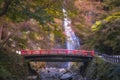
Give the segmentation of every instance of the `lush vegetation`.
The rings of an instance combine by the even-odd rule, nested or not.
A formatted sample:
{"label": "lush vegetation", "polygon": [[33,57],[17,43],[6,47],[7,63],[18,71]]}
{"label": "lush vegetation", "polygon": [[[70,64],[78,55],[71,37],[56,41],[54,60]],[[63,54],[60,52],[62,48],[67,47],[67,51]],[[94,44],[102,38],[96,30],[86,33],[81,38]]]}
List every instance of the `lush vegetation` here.
{"label": "lush vegetation", "polygon": [[82,73],[83,75],[84,76],[89,79],[92,80],[98,79],[99,80],[119,80],[120,78],[119,74],[120,76],[120,67],[118,65],[112,64],[111,66],[111,63],[108,63],[101,59],[102,58],[97,57],[95,58],[94,59],[92,62],[90,62],[86,70],[84,70],[86,71]]}
{"label": "lush vegetation", "polygon": [[111,54],[119,54],[120,52],[120,48],[119,50],[120,46],[120,13],[118,12],[114,14],[110,16],[109,16],[105,19],[101,21],[97,21],[96,24],[92,26],[92,29],[94,33],[93,32],[92,36],[94,35],[92,43],[95,45],[95,49],[97,49],[102,52],[104,53]]}
{"label": "lush vegetation", "polygon": [[[120,11],[119,13],[120,7],[120,1],[118,0],[80,0],[29,0],[0,0],[0,79],[9,80],[19,80],[23,80],[27,74],[26,67],[22,61],[21,57],[15,54],[15,51],[21,49],[45,49],[45,48],[49,49],[65,43],[65,36],[63,32],[62,23],[63,15],[62,11],[62,7],[66,9],[72,21],[73,29],[76,32],[77,36],[81,38],[81,41],[83,45],[82,48],[87,49],[94,49],[102,53],[111,54],[120,54]],[[119,68],[113,65],[113,66],[107,63],[106,67],[108,67],[107,72],[102,74],[100,73],[96,76],[104,80],[111,78],[111,80],[117,79],[117,75],[113,75],[118,73],[116,69],[120,69]],[[101,60],[96,60],[98,64],[99,66],[99,64],[104,66],[106,63]],[[98,67],[96,70],[97,72],[100,71],[101,67]],[[110,74],[108,73],[112,70],[113,73]],[[92,79],[94,79],[89,76],[88,77]],[[113,79],[110,77],[114,76]],[[87,72],[86,75],[87,76]]]}
{"label": "lush vegetation", "polygon": [[0,80],[25,80],[27,75],[28,75],[28,71],[26,63],[24,62],[22,57],[21,56],[17,54],[12,52],[11,50],[1,49],[0,50]]}
{"label": "lush vegetation", "polygon": [[63,0],[20,0],[0,0],[0,58],[0,79],[3,80],[24,80],[27,75],[27,71],[26,67],[22,61],[23,59],[20,58],[20,56],[16,55],[15,51],[17,50],[26,49],[45,49],[45,48],[49,49],[59,44],[63,44],[64,42],[65,37],[63,33],[63,30],[61,26],[63,17],[62,8],[65,7],[65,6],[68,8],[66,8],[69,13],[68,13],[72,18],[73,14],[71,11],[75,5],[71,6],[74,2],[75,1],[71,0],[71,3],[68,5],[65,4],[69,2],[70,1],[67,2]]}
{"label": "lush vegetation", "polygon": [[[62,43],[64,43],[64,39],[65,37],[63,33],[63,30],[61,26],[62,22],[61,21],[63,18],[62,8],[65,7],[69,13],[68,13],[72,18],[72,16],[74,12],[71,12],[73,7],[74,10],[74,4],[72,7],[71,5],[75,3],[72,0],[70,4],[66,6],[66,5],[69,1],[68,2],[66,1],[63,2],[63,0],[46,0],[38,1],[40,0],[35,1],[31,0],[1,0],[0,3],[1,7],[0,5],[0,30],[1,28],[0,35],[0,44],[2,44],[1,48],[4,45],[11,48],[12,44],[16,49],[34,49],[32,48],[36,46],[40,46],[40,48],[45,48],[45,47],[41,47],[41,44],[39,43],[43,43],[47,45],[46,46],[46,48],[50,47],[53,47],[55,43],[54,44],[55,40],[59,38],[59,42]],[[49,43],[47,44],[48,41],[52,42],[49,44]],[[29,45],[33,45],[33,47],[32,47]],[[67,9],[68,7],[69,9],[69,10]],[[70,6],[70,9],[69,7]]]}
{"label": "lush vegetation", "polygon": [[117,10],[119,10],[119,6],[118,3],[120,3],[119,1],[115,0],[109,0],[111,1],[106,0],[103,4],[103,9],[106,5],[108,9],[109,9],[108,14],[104,15],[104,17],[101,17],[104,19],[97,21],[96,22],[92,27],[92,33],[89,37],[91,45],[89,46],[93,46],[94,49],[100,52],[108,54],[119,54],[120,52],[119,48],[120,48],[120,24],[119,25],[120,17],[120,12]]}

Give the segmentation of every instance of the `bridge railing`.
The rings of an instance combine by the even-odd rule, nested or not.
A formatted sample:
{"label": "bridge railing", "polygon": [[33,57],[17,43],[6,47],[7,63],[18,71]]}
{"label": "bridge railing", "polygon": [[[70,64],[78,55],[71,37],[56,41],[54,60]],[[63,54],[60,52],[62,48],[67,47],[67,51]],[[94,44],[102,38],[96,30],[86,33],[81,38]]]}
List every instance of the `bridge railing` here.
{"label": "bridge railing", "polygon": [[103,59],[105,61],[109,63],[120,65],[120,55],[108,55],[103,53],[95,52],[98,56],[99,57]]}
{"label": "bridge railing", "polygon": [[111,56],[103,54],[102,57],[105,61],[113,64],[119,64],[120,66],[120,56]]}
{"label": "bridge railing", "polygon": [[20,50],[21,55],[77,55],[90,56],[94,56],[94,51],[78,50],[74,50],[60,49],[53,49],[49,50],[45,49],[47,50],[43,49],[45,50]]}

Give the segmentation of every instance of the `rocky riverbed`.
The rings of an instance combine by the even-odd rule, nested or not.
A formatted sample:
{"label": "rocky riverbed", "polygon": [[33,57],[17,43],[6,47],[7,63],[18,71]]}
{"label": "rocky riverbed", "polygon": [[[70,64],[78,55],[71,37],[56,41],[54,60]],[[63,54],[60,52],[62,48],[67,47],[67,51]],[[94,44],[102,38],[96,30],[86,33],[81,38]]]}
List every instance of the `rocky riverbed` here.
{"label": "rocky riverbed", "polygon": [[80,75],[79,73],[73,72],[67,69],[63,68],[58,68],[60,69],[56,68],[51,68],[53,67],[49,68],[45,68],[41,69],[40,74],[41,80],[83,80],[83,79]]}
{"label": "rocky riverbed", "polygon": [[[48,67],[40,69],[39,71],[39,75],[41,79],[42,80],[86,80],[82,78],[78,72],[74,71],[71,70],[66,67],[59,68],[61,67],[59,66],[57,67],[52,66],[51,68],[50,65]],[[66,64],[64,62],[63,65],[60,66],[62,66]],[[63,63],[59,63],[58,65],[62,64]],[[57,63],[53,63],[56,64],[57,66]]]}

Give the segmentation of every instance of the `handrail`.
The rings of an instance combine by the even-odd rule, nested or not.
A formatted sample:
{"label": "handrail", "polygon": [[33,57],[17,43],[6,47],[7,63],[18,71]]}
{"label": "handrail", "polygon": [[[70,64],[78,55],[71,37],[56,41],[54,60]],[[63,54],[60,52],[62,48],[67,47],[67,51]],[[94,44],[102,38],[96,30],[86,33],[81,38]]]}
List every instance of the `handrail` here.
{"label": "handrail", "polygon": [[119,64],[120,66],[120,56],[113,56],[103,55],[102,58],[107,62],[114,64]]}
{"label": "handrail", "polygon": [[20,55],[45,55],[43,54],[49,55],[53,55],[51,54],[57,55],[61,55],[59,54],[66,55],[76,55],[89,56],[94,56],[94,51],[92,50],[93,51],[81,50],[74,50],[60,49],[42,49],[40,50],[22,50],[18,51],[22,54]]}
{"label": "handrail", "polygon": [[112,55],[102,54],[98,52],[94,52],[99,55],[97,56],[103,59],[103,60],[109,63],[114,64],[120,65],[120,55]]}

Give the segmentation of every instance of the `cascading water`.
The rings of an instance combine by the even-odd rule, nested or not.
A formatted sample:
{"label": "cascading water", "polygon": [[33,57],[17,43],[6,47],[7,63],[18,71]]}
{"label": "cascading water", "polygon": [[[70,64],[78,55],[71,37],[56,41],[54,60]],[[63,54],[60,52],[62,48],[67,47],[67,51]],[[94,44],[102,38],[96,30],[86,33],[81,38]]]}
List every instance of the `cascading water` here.
{"label": "cascading water", "polygon": [[[63,26],[65,31],[66,37],[66,45],[68,50],[72,50],[77,49],[80,47],[79,39],[75,34],[71,27],[71,20],[68,18],[67,13],[67,12],[64,8],[63,11],[64,18],[63,22]],[[70,65],[71,65],[69,61],[68,63],[68,69],[70,69]]]}
{"label": "cascading water", "polygon": [[66,41],[67,49],[69,50],[73,50],[78,48],[79,47],[80,47],[79,39],[78,38],[75,34],[71,27],[71,20],[67,17],[67,13],[65,9],[63,9],[64,19],[63,25],[65,32],[67,40]]}

